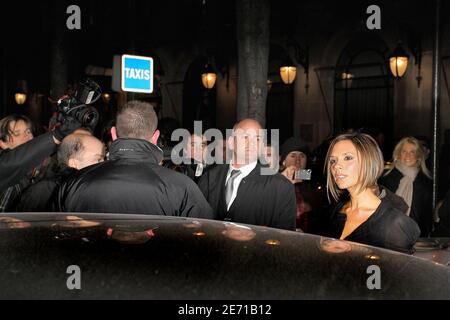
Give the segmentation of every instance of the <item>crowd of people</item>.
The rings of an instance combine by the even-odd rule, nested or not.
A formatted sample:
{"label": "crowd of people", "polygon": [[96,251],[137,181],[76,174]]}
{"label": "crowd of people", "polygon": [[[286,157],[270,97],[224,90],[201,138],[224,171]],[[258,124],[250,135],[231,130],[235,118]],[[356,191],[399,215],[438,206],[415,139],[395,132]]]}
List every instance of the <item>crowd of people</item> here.
{"label": "crowd of people", "polygon": [[[224,160],[213,163],[206,161],[206,152],[209,142],[204,135],[193,133],[188,139],[181,164],[175,164],[161,143],[171,135],[158,125],[158,118],[151,104],[140,101],[130,101],[118,109],[113,126],[109,130],[111,141],[101,141],[93,135],[92,128],[85,127],[75,118],[66,114],[59,115],[60,123],[49,132],[34,138],[32,121],[21,115],[10,115],[0,120],[0,212],[83,212],[162,215],[211,219],[306,232],[411,253],[418,238],[436,234],[441,236],[450,235],[450,194],[445,194],[434,213],[432,209],[432,180],[427,164],[429,153],[423,140],[406,136],[396,145],[391,159],[385,159],[378,143],[371,135],[356,131],[342,134],[331,139],[322,160],[325,168],[323,176],[317,166],[317,157],[298,139],[290,138],[278,149],[263,140],[261,123],[253,119],[242,119],[234,125],[231,137],[221,140],[215,150],[215,159]],[[266,174],[263,168],[276,168],[275,172]]]}

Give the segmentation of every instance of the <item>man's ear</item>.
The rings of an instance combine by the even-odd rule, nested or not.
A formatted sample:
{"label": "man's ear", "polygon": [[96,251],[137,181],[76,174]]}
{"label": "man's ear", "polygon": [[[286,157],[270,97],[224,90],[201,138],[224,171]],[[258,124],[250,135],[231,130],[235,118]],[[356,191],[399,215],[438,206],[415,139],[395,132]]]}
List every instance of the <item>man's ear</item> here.
{"label": "man's ear", "polygon": [[234,137],[233,135],[229,137],[228,138],[226,142],[227,147],[229,150],[234,151]]}
{"label": "man's ear", "polygon": [[114,125],[111,129],[110,133],[111,131],[111,135],[113,141],[114,141],[118,139],[117,134],[117,130],[115,126]]}
{"label": "man's ear", "polygon": [[159,130],[155,130],[155,131],[151,139],[151,143],[154,143],[152,144],[157,145],[157,141],[158,141],[160,135],[160,131]]}
{"label": "man's ear", "polygon": [[78,164],[78,160],[74,159],[75,158],[70,158],[68,161],[67,165],[69,166],[67,167],[73,168],[78,170],[79,169]]}

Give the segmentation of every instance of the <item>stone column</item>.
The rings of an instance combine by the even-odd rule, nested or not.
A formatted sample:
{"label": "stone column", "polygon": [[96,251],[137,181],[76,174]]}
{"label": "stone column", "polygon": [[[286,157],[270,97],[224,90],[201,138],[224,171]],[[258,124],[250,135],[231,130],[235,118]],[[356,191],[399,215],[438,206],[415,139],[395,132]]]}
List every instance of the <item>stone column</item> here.
{"label": "stone column", "polygon": [[269,56],[269,35],[270,13],[270,4],[269,0],[236,0],[237,26],[238,58],[237,118],[239,120],[250,117],[260,121],[263,126],[265,125],[267,90],[268,62]]}

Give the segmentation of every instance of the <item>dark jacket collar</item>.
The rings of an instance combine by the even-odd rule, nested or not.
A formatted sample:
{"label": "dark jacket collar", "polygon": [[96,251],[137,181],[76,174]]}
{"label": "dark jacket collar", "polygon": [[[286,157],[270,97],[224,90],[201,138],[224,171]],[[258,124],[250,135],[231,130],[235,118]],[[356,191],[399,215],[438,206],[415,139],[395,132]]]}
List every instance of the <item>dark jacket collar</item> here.
{"label": "dark jacket collar", "polygon": [[140,139],[124,138],[119,138],[112,143],[110,147],[109,160],[125,159],[144,160],[154,164],[158,164],[162,161],[163,157],[163,151],[157,146],[145,140]]}
{"label": "dark jacket collar", "polygon": [[[247,175],[246,179],[257,179],[261,177],[266,177],[261,174],[261,170],[266,166],[263,165],[258,161],[254,169]],[[229,168],[231,166],[229,165],[226,167]],[[226,173],[228,173],[228,169],[227,169]]]}

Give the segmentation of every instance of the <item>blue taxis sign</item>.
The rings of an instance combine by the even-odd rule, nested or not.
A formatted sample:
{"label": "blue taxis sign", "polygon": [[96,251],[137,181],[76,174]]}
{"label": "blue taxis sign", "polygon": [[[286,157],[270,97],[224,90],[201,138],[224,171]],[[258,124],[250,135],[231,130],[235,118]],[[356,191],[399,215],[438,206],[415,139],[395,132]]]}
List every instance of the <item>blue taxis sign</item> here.
{"label": "blue taxis sign", "polygon": [[121,68],[121,87],[122,91],[130,92],[149,93],[153,93],[153,60],[151,57],[147,57],[131,55],[122,55]]}

